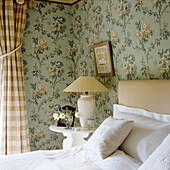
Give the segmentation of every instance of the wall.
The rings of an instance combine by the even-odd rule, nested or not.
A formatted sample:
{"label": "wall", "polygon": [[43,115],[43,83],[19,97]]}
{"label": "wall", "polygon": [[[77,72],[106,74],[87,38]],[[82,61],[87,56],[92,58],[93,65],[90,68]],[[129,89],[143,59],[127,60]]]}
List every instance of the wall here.
{"label": "wall", "polygon": [[[23,51],[24,65],[24,69],[26,89],[27,106],[29,126],[31,150],[44,149],[57,149],[62,147],[62,140],[65,138],[60,134],[56,134],[52,132],[48,129],[49,126],[58,123],[53,120],[53,115],[59,106],[65,103],[67,103],[70,98],[63,94],[62,90],[70,83],[73,81],[71,75],[72,71],[72,60],[70,60],[71,56],[68,52],[67,47],[71,44],[72,47],[74,45],[71,27],[71,7],[65,6],[49,3],[41,3],[37,1],[34,5],[31,3],[28,9],[28,14],[25,31],[23,42],[24,42]],[[67,73],[70,72],[70,75]]]}
{"label": "wall", "polygon": [[117,88],[118,80],[123,79],[170,79],[170,65],[169,32],[170,28],[169,24],[170,10],[168,2],[155,0],[134,0],[130,1],[122,0],[117,1],[109,0],[83,0],[76,4],[72,7],[42,2],[38,2],[33,5],[31,3],[28,9],[28,17],[23,42],[24,42],[23,51],[27,104],[31,146],[31,150],[44,149],[56,149],[61,148],[62,135],[53,133],[48,130],[48,126],[57,123],[53,120],[52,116],[59,105],[64,105],[68,103],[76,106],[77,94],[72,94],[66,95],[61,91],[80,75],[91,75],[95,76],[95,70],[92,51],[92,44],[111,39],[112,53],[114,63],[115,73],[115,77],[97,77],[97,79],[110,89],[109,93],[97,93],[95,96],[96,101],[95,120],[96,124],[100,124],[104,118],[112,113],[112,103],[118,103],[118,93]]}

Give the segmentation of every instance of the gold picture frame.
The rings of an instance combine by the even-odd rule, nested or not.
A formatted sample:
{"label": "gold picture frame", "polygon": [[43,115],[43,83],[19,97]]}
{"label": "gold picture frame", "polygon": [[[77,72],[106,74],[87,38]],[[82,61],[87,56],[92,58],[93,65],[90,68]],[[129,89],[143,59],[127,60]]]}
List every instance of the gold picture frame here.
{"label": "gold picture frame", "polygon": [[93,52],[95,67],[96,72],[96,76],[113,76],[114,74],[114,70],[113,63],[111,55],[111,52],[110,41],[105,41],[107,42],[104,42],[96,44],[93,45]]}

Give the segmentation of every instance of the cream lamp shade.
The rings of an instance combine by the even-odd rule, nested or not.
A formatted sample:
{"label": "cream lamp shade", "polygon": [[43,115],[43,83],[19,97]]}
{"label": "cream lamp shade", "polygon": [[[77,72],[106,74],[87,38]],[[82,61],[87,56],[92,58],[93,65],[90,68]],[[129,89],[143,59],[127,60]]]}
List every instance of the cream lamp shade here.
{"label": "cream lamp shade", "polygon": [[80,117],[80,123],[82,128],[87,128],[87,120],[92,118],[94,113],[95,101],[93,97],[93,95],[88,95],[88,92],[94,92],[109,91],[105,86],[98,81],[98,80],[91,76],[81,76],[70,85],[65,89],[64,88],[64,92],[86,92],[86,95],[81,95],[81,96],[78,100],[77,105],[78,103],[78,110]]}
{"label": "cream lamp shade", "polygon": [[65,89],[64,88],[64,92],[94,92],[109,91],[103,84],[101,84],[98,80],[91,76],[81,76],[70,85]]}

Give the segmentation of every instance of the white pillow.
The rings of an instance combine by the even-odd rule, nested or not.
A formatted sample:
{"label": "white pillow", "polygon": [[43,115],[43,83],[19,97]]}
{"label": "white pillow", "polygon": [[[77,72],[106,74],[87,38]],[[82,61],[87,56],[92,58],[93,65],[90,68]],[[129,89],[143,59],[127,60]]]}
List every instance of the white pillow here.
{"label": "white pillow", "polygon": [[95,153],[96,153],[103,159],[107,157],[115,151],[122,143],[129,133],[133,125],[133,121],[121,120],[115,119],[111,116],[106,119],[103,122],[93,134],[84,146],[84,148],[90,150]]}
{"label": "white pillow", "polygon": [[170,132],[169,134],[162,143],[153,153],[143,164],[138,170],[170,170]]}
{"label": "white pillow", "polygon": [[138,115],[142,115],[143,116],[152,118],[158,120],[166,122],[170,122],[170,115],[166,114],[161,114],[147,111],[143,109],[135,108],[133,108],[121,105],[115,104],[113,105],[114,115],[115,116],[121,112],[129,113]]}
{"label": "white pillow", "polygon": [[146,117],[138,115],[126,113],[124,113],[118,112],[120,113],[116,115],[116,118],[122,119],[133,120],[134,122],[134,126],[126,139],[120,147],[120,149],[127,153],[129,155],[143,162],[149,157],[162,142],[167,135],[169,134],[170,130],[170,123],[160,121]]}

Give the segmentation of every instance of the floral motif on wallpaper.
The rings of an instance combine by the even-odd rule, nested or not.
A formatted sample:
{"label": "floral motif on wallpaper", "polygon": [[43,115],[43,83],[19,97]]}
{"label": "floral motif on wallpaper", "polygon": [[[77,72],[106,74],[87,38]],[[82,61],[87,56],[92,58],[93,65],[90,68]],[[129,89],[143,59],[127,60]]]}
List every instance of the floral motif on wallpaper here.
{"label": "floral motif on wallpaper", "polygon": [[30,1],[30,5],[28,8],[28,13],[24,36],[23,57],[24,70],[26,89],[27,105],[30,136],[31,150],[44,149],[58,149],[62,147],[62,141],[64,137],[61,134],[52,132],[48,128],[49,126],[57,123],[52,116],[57,110],[61,106],[68,104],[76,106],[76,102],[79,96],[77,93],[70,93],[66,94],[62,91],[80,75],[89,75],[96,76],[92,48],[93,44],[108,40],[111,40],[112,54],[116,76],[112,77],[97,77],[97,79],[110,89],[109,93],[96,93],[94,97],[96,101],[96,108],[94,117],[96,124],[100,124],[104,119],[113,113],[112,106],[113,103],[118,103],[118,90],[117,88],[118,80],[123,79],[127,80],[136,79],[170,79],[170,50],[169,46],[170,30],[170,25],[169,21],[170,13],[170,6],[168,0],[119,0],[115,1],[111,0],[82,0],[71,7],[64,5],[52,3],[36,1]]}

